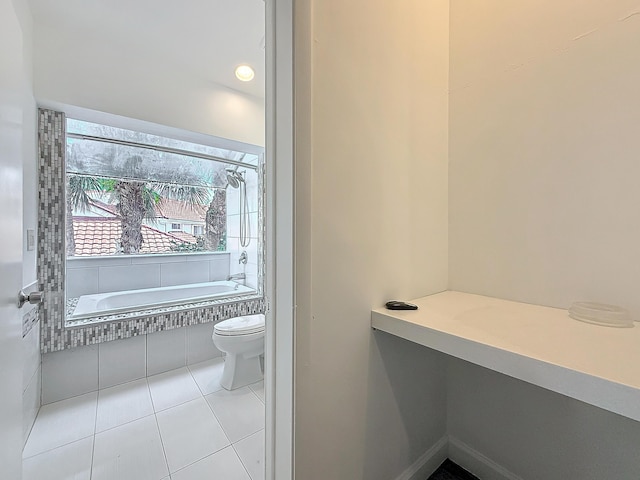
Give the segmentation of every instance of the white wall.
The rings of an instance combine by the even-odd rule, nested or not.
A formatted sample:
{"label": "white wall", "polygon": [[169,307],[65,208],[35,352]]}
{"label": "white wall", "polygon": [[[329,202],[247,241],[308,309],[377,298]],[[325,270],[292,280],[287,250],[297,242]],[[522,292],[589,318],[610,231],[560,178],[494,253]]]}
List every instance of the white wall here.
{"label": "white wall", "polygon": [[[158,124],[221,137],[260,146],[264,145],[264,100],[216,84],[204,82],[166,61],[156,52],[162,50],[162,45],[149,45],[149,55],[145,58],[116,38],[103,39],[93,35],[89,29],[57,28],[49,23],[47,18],[36,17],[34,32],[35,44],[35,94],[39,102],[49,105],[66,104],[151,122]],[[188,32],[171,32],[175,34],[188,34]],[[167,35],[168,42],[172,35]]]}
{"label": "white wall", "polygon": [[[640,121],[640,67],[637,49],[640,39],[640,15],[628,16],[638,10],[638,1],[524,1],[520,2],[451,0],[449,142],[450,285],[451,289],[564,308],[577,300],[590,300],[624,305],[640,319],[640,298],[635,290],[640,282],[640,227],[636,219],[640,198],[637,138]],[[606,478],[640,478],[640,457],[636,451],[640,438],[639,423],[454,359],[448,374],[448,432],[525,479]]]}
{"label": "white wall", "polygon": [[[525,480],[567,480],[640,479],[640,423],[573,399],[474,365],[452,358],[449,365],[447,398],[448,414],[447,426],[449,435],[465,443],[509,471]],[[452,455],[452,459],[487,480],[498,477],[484,476],[475,468],[477,463],[465,464],[466,458]]]}
{"label": "white wall", "polygon": [[640,37],[640,14],[625,18],[640,7],[637,1],[627,0],[582,2],[577,0],[561,2],[531,0],[517,3],[453,0],[451,18],[450,189],[450,288],[567,309],[573,301],[587,300],[618,304],[631,309],[635,317],[640,319],[640,297],[636,291],[640,280],[640,225],[636,208],[640,204],[638,130],[640,123],[640,68],[636,50]]}
{"label": "white wall", "polygon": [[445,364],[442,355],[383,334],[374,334],[370,327],[370,309],[391,298],[411,298],[443,290],[447,287],[447,91],[448,5],[447,1],[413,2],[356,1],[333,1],[297,2],[296,75],[297,100],[296,137],[296,234],[298,266],[296,284],[296,478],[317,479],[393,479],[445,434]]}

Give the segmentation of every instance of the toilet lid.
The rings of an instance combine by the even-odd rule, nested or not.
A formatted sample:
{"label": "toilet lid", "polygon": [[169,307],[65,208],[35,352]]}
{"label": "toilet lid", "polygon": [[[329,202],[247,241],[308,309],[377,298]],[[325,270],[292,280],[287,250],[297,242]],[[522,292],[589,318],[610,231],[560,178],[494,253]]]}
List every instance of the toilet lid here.
{"label": "toilet lid", "polygon": [[265,327],[265,318],[263,314],[255,314],[257,315],[252,315],[230,318],[219,323],[214,326],[214,333],[221,335],[225,335],[229,336],[236,335],[243,335],[263,332]]}

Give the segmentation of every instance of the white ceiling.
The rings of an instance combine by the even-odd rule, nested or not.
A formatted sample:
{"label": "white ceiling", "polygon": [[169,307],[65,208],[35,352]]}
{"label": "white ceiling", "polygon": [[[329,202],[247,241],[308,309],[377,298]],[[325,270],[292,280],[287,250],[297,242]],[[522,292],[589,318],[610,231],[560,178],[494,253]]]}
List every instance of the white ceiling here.
{"label": "white ceiling", "polygon": [[[264,43],[265,5],[264,0],[29,0],[36,30],[39,25],[66,29],[77,33],[80,39],[87,35],[98,37],[117,48],[127,48],[129,54],[139,55],[141,62],[160,62],[209,82],[213,82],[256,97],[264,98]],[[251,82],[241,82],[235,78],[234,69],[238,64],[250,64],[256,72],[256,78]]]}

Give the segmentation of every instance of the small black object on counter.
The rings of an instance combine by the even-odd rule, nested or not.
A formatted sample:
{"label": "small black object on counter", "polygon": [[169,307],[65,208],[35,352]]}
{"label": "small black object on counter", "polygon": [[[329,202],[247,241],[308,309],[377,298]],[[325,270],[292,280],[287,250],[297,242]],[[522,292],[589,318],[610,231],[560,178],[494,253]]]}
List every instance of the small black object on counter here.
{"label": "small black object on counter", "polygon": [[387,309],[394,310],[417,310],[419,306],[406,302],[393,300],[388,302],[385,305]]}

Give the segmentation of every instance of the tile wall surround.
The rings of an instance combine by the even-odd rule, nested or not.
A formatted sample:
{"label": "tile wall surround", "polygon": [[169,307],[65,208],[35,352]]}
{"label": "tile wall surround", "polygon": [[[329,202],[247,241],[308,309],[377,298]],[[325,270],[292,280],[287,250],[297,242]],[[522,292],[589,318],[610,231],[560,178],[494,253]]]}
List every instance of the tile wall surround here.
{"label": "tile wall surround", "polygon": [[[241,247],[239,238],[240,212],[239,206],[240,198],[240,193],[238,189],[227,189],[227,196],[228,233],[227,242],[227,248],[231,255],[230,260],[230,274],[245,273],[248,287],[255,288],[259,285],[264,277],[264,265],[263,252],[257,245],[265,245],[264,216],[260,214],[264,209],[266,199],[264,189],[259,189],[259,184],[265,185],[265,164],[261,161],[257,171],[246,169],[245,177],[248,200],[248,206],[250,229],[250,244],[246,247]],[[246,265],[241,264],[237,261],[244,250],[248,255],[248,261]]]}
{"label": "tile wall surround", "polygon": [[[64,287],[66,278],[65,251],[65,171],[64,157],[66,151],[65,136],[66,122],[64,113],[45,109],[38,109],[38,242],[37,261],[39,290],[45,291],[45,298],[39,310],[41,350],[43,354],[84,346],[94,345],[115,340],[218,321],[242,315],[265,313],[266,305],[260,288],[264,278],[264,258],[259,248],[255,255],[257,264],[247,264],[247,274],[255,272],[259,296],[237,297],[231,302],[219,300],[102,317],[98,323],[80,322],[73,326],[65,326],[65,311],[66,307]],[[261,239],[264,246],[264,214],[257,215],[257,231],[255,244]],[[258,196],[258,212],[264,212],[264,188]],[[265,169],[262,161],[258,175],[264,180]],[[234,263],[234,256],[239,251],[230,251],[232,267]]]}
{"label": "tile wall surround", "polygon": [[183,328],[175,329],[108,342],[48,353],[42,356],[42,405],[48,404],[103,389],[123,384],[216,358],[222,357],[223,353],[216,348],[212,340],[214,323],[204,323]]}
{"label": "tile wall surround", "polygon": [[[22,353],[23,359],[22,402],[23,422],[23,439],[25,442],[34,423],[39,409],[41,405],[41,368],[40,335],[38,320],[38,305],[25,304],[22,314],[23,324]],[[25,291],[31,291],[33,284],[24,288]]]}
{"label": "tile wall surround", "polygon": [[22,334],[23,338],[26,337],[39,320],[39,310],[38,306],[34,306],[34,308],[30,308],[22,317]]}
{"label": "tile wall surround", "polygon": [[228,280],[230,252],[213,252],[211,253],[138,255],[94,257],[72,257],[67,260],[66,279],[67,299],[87,295],[135,289],[162,287],[195,283]]}

